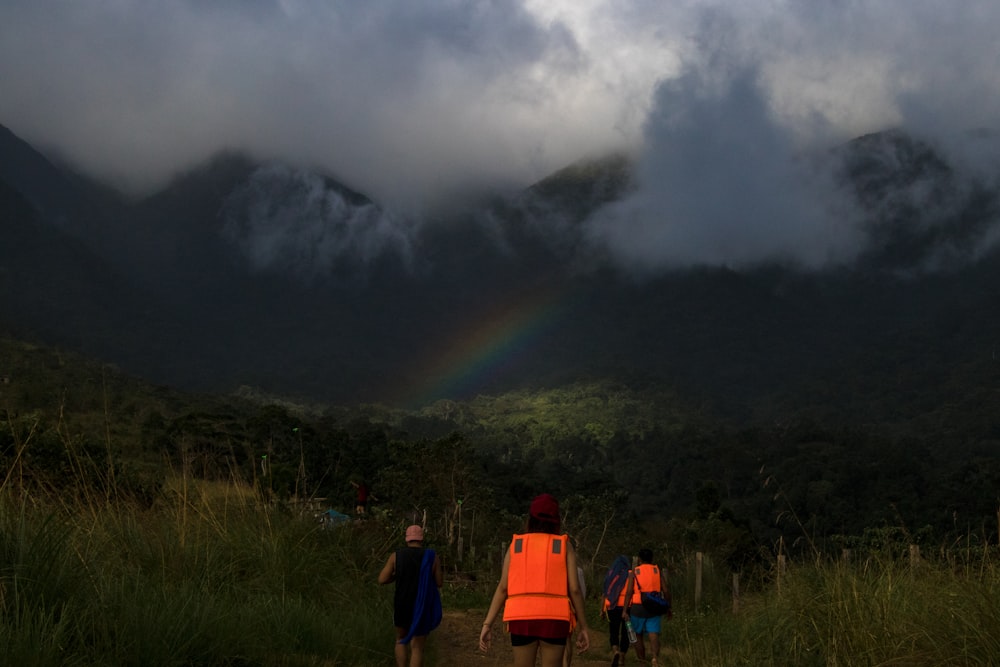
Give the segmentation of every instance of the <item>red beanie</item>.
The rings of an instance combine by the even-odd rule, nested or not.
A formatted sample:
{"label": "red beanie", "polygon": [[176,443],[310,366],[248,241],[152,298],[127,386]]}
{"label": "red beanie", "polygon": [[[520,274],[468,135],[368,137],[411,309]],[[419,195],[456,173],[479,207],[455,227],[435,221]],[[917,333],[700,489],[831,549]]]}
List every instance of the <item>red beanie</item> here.
{"label": "red beanie", "polygon": [[551,495],[546,493],[538,496],[531,503],[529,512],[530,516],[536,519],[558,523],[560,519],[558,501]]}

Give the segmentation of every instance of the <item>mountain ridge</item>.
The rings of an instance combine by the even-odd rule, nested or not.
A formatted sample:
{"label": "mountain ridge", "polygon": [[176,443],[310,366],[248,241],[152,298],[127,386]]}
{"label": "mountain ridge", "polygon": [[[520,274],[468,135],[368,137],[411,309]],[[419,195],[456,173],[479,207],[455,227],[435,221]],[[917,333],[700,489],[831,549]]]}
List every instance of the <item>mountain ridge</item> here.
{"label": "mountain ridge", "polygon": [[[591,212],[628,194],[633,185],[630,159],[620,155],[570,166],[507,198],[416,226],[334,180],[283,166],[276,171],[233,152],[216,157],[143,200],[114,203],[38,153],[36,163],[50,170],[56,201],[64,183],[87,205],[75,235],[36,203],[45,200],[45,177],[17,175],[17,160],[0,159],[0,186],[5,185],[4,227],[11,229],[29,219],[43,235],[75,237],[79,255],[93,256],[89,268],[43,261],[48,281],[30,275],[31,259],[6,256],[3,328],[96,355],[153,381],[196,390],[229,391],[243,385],[331,402],[393,402],[416,404],[601,376],[661,383],[736,419],[769,419],[790,409],[842,414],[885,392],[893,365],[933,351],[933,373],[979,365],[1000,328],[989,304],[996,302],[1000,260],[995,249],[979,250],[996,232],[998,195],[988,182],[961,183],[929,145],[915,145],[903,135],[885,134],[858,139],[843,149],[850,154],[842,172],[870,214],[869,247],[856,264],[811,272],[775,263],[735,270],[725,267],[674,268],[638,280],[587,242],[582,225]],[[54,312],[67,312],[60,286],[92,287],[74,298],[73,328],[27,303],[51,304]],[[927,200],[921,182],[940,185],[943,202],[925,216],[919,205]],[[860,398],[835,391],[845,378],[868,393]],[[235,215],[246,224],[234,232],[225,215]],[[922,375],[897,369],[897,378]],[[989,377],[988,363],[973,375]]]}

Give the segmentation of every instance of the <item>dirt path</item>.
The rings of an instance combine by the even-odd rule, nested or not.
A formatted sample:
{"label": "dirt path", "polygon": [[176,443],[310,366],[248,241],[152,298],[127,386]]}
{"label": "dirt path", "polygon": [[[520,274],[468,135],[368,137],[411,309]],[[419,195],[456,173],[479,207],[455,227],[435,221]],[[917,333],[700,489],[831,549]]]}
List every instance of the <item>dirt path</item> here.
{"label": "dirt path", "polygon": [[[485,667],[502,666],[509,667],[512,663],[512,654],[508,635],[500,630],[502,625],[498,622],[494,632],[494,640],[490,652],[485,654],[477,648],[483,617],[483,610],[445,610],[442,622],[429,638],[434,665],[461,667]],[[606,628],[594,627],[590,631],[591,647],[587,653],[573,655],[572,667],[592,667],[598,665],[606,667],[610,664],[610,653]]]}

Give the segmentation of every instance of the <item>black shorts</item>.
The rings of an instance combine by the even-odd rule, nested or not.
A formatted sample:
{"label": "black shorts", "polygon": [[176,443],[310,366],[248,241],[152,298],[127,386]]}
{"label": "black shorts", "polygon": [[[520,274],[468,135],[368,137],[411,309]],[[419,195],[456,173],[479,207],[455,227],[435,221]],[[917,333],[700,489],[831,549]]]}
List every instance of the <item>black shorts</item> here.
{"label": "black shorts", "polygon": [[512,646],[523,646],[531,644],[537,641],[541,641],[553,645],[560,645],[565,646],[567,642],[567,637],[557,638],[549,638],[515,634],[510,635]]}

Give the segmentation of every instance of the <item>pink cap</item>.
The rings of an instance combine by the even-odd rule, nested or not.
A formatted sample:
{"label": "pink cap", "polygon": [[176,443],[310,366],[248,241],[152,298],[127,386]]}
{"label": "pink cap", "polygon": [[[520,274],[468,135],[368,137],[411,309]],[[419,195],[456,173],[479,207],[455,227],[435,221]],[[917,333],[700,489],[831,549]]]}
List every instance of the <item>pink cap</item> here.
{"label": "pink cap", "polygon": [[423,541],[424,537],[424,532],[421,526],[413,524],[406,529],[405,536],[406,542],[415,541]]}

